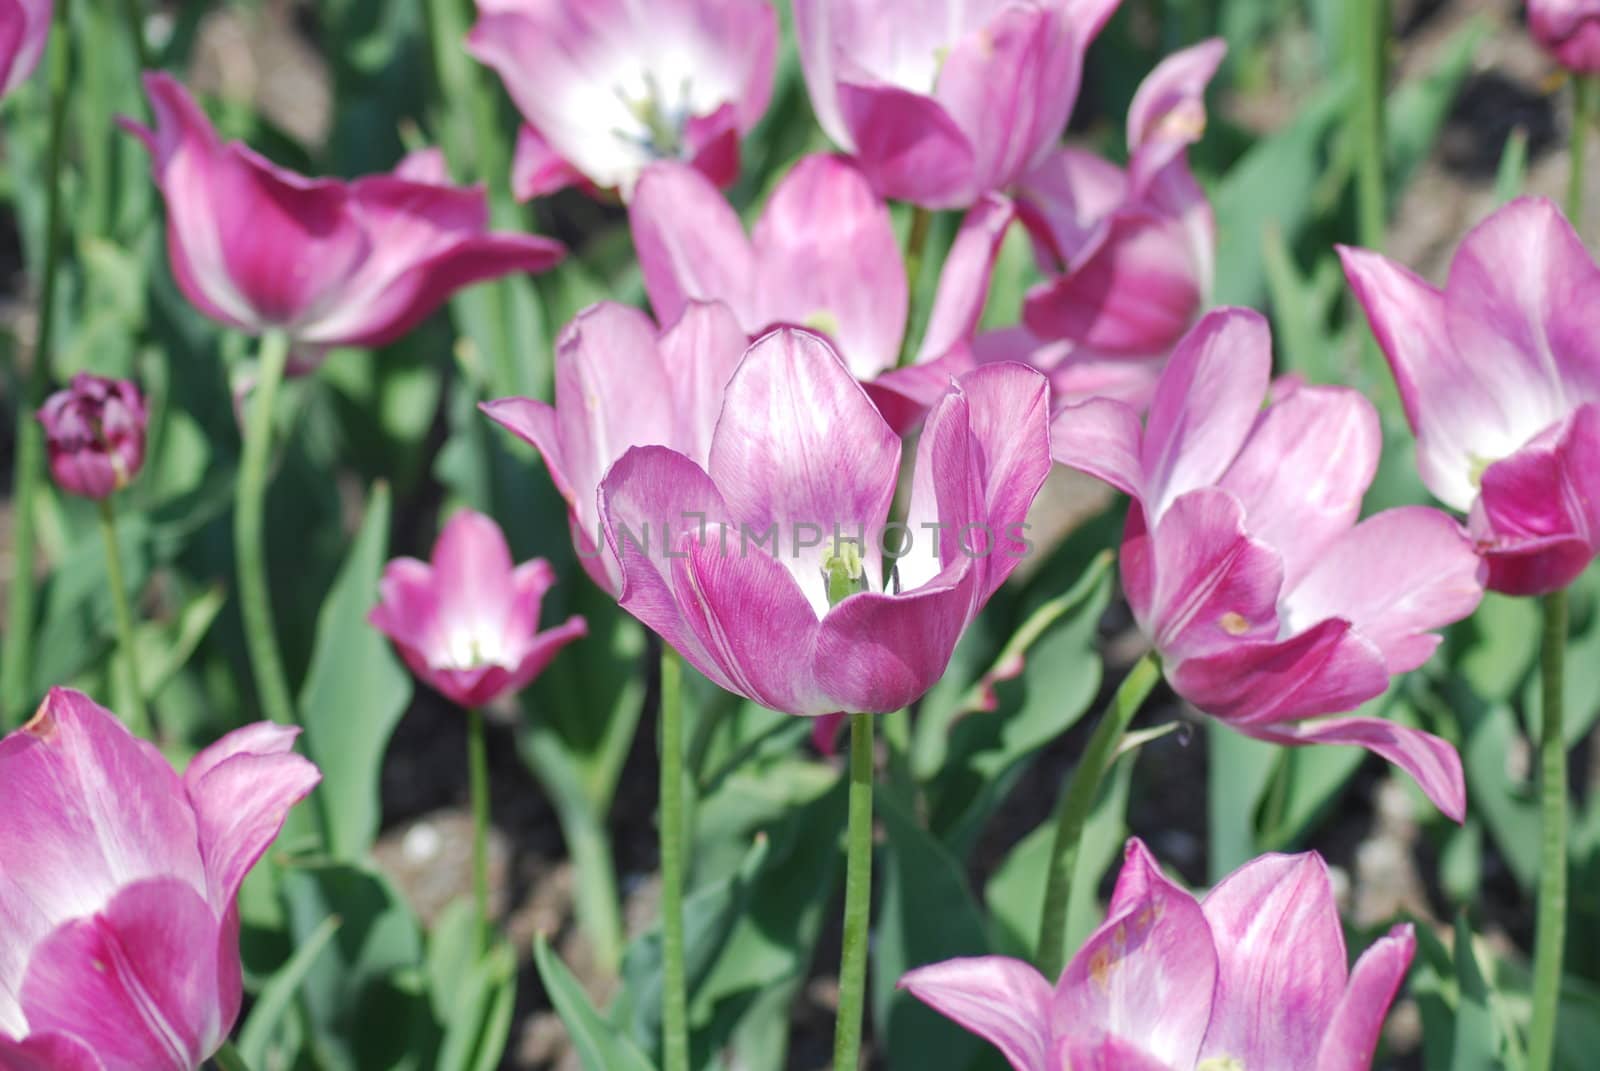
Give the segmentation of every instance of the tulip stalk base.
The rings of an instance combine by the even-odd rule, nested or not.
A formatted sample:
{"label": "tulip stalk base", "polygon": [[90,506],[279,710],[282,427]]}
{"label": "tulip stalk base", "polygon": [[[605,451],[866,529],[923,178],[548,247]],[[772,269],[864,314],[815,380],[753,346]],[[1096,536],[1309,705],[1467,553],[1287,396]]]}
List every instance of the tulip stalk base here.
{"label": "tulip stalk base", "polygon": [[851,714],[850,735],[847,856],[843,934],[834,1058],[834,1071],[857,1071],[863,1026],[866,970],[871,904],[873,819],[873,722],[871,714]]}
{"label": "tulip stalk base", "polygon": [[908,309],[906,336],[898,365],[904,367],[912,362],[916,350],[911,341],[916,319],[915,303],[924,264],[926,249],[935,215],[927,209],[918,206],[913,208],[911,224],[907,242],[904,261],[908,285],[908,293],[911,305]]}
{"label": "tulip stalk base", "polygon": [[1066,936],[1079,843],[1098,790],[1115,757],[1117,749],[1135,715],[1160,679],[1160,666],[1153,652],[1137,662],[1119,687],[1106,714],[1100,720],[1071,779],[1059,809],[1051,852],[1036,960],[1042,973],[1052,981],[1060,975],[1066,960]]}
{"label": "tulip stalk base", "polygon": [[487,953],[492,943],[493,927],[489,904],[488,831],[490,816],[490,796],[485,719],[480,709],[469,710],[468,753],[469,780],[473,823],[472,861],[472,882],[475,908],[479,922],[481,952]]}
{"label": "tulip stalk base", "polygon": [[128,591],[122,570],[114,507],[110,498],[99,500],[100,525],[106,552],[108,577],[118,633],[118,659],[125,682],[128,698],[127,723],[134,734],[143,737],[151,737],[154,729],[147,710],[138,667],[135,626]]}
{"label": "tulip stalk base", "polygon": [[1560,994],[1567,905],[1567,783],[1566,750],[1563,732],[1564,666],[1568,627],[1567,592],[1561,590],[1545,597],[1541,689],[1543,712],[1539,745],[1542,855],[1535,942],[1532,1025],[1530,1029],[1528,1071],[1549,1071],[1553,1066],[1555,1032]]}
{"label": "tulip stalk base", "polygon": [[1566,204],[1568,219],[1581,235],[1585,225],[1586,163],[1588,136],[1600,110],[1600,79],[1591,75],[1575,75],[1573,82],[1573,117],[1570,145],[1569,176]]}
{"label": "tulip stalk base", "polygon": [[17,423],[13,486],[14,518],[12,537],[13,560],[17,563],[8,591],[7,624],[0,653],[0,728],[20,723],[27,697],[26,684],[30,674],[35,592],[33,577],[35,507],[44,460],[43,432],[34,416],[45,395],[53,351],[54,308],[61,254],[62,166],[68,93],[70,1],[59,0],[55,9],[55,24],[49,40],[50,129],[46,168],[47,200],[37,338]]}
{"label": "tulip stalk base", "polygon": [[685,823],[683,793],[684,765],[684,733],[682,721],[682,666],[678,653],[663,641],[660,665],[660,798],[661,916],[663,964],[662,1012],[664,1071],[689,1071],[689,1050],[685,940],[683,909],[685,857]]}
{"label": "tulip stalk base", "polygon": [[264,335],[260,349],[259,374],[243,431],[244,447],[237,491],[234,526],[241,612],[250,659],[262,707],[267,717],[278,724],[291,725],[297,720],[277,638],[271,605],[264,548],[264,506],[273,430],[273,414],[278,390],[285,373],[290,344],[288,337],[276,331]]}

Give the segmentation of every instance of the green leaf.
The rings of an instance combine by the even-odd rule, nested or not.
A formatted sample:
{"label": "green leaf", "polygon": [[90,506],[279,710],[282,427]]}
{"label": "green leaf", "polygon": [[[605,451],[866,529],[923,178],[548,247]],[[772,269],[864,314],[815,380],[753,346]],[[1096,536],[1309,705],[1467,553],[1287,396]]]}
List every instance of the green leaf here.
{"label": "green leaf", "polygon": [[516,994],[516,967],[514,950],[498,938],[486,954],[481,951],[480,923],[471,900],[455,900],[441,914],[428,941],[427,966],[429,992],[435,1015],[445,1030],[435,1071],[491,1071],[498,1066],[508,1043]]}
{"label": "green leaf", "polygon": [[296,948],[292,957],[269,981],[255,1000],[249,1016],[240,1032],[238,1046],[240,1054],[251,1068],[278,1066],[289,1054],[278,1055],[272,1045],[275,1036],[282,1027],[301,985],[342,924],[338,917],[328,917]]}
{"label": "green leaf", "polygon": [[656,1071],[651,1062],[622,1032],[597,1011],[576,979],[549,947],[547,939],[541,934],[535,938],[534,959],[547,994],[568,1033],[585,1071]]}
{"label": "green leaf", "polygon": [[1218,720],[1208,719],[1206,724],[1208,751],[1207,791],[1209,872],[1213,881],[1219,880],[1256,855],[1256,812],[1279,756],[1279,749],[1274,745],[1248,737]]}
{"label": "green leaf", "polygon": [[1424,75],[1406,82],[1389,95],[1385,111],[1385,132],[1387,165],[1390,177],[1389,201],[1396,202],[1418,167],[1430,153],[1457,97],[1461,85],[1470,71],[1477,48],[1488,35],[1491,25],[1485,18],[1474,18],[1456,32],[1441,50],[1441,57],[1433,68]]}
{"label": "green leaf", "polygon": [[367,623],[367,615],[377,598],[378,582],[386,560],[391,501],[386,484],[375,484],[363,523],[336,581],[319,612],[315,648],[298,706],[305,723],[307,752],[324,773],[318,793],[332,856],[348,860],[364,857],[376,837],[381,817],[380,780],[383,756],[394,727],[409,704],[413,689],[411,677],[394,656],[388,639]]}
{"label": "green leaf", "polygon": [[1496,1071],[1504,1066],[1499,1059],[1494,1023],[1490,1012],[1488,987],[1474,954],[1472,933],[1464,913],[1458,914],[1455,925],[1454,952],[1459,999],[1456,1011],[1451,1071]]}

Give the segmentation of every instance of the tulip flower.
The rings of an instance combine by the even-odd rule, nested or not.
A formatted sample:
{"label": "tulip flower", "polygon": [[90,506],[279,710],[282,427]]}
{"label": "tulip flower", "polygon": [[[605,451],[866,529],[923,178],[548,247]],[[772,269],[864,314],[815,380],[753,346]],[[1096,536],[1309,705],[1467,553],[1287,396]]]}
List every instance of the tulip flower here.
{"label": "tulip flower", "polygon": [[[868,380],[896,366],[902,347],[908,316],[908,282],[888,207],[853,163],[836,156],[816,155],[804,158],[779,182],[748,239],[736,211],[704,177],[683,165],[659,164],[643,174],[630,209],[630,222],[647,293],[661,323],[675,323],[688,301],[721,301],[730,308],[747,334],[754,337],[778,325],[806,327],[828,337],[857,379]],[[1010,216],[997,206],[975,214],[951,251],[918,362],[936,359],[965,341],[982,312],[994,258]]]}
{"label": "tulip flower", "polygon": [[1385,692],[1391,676],[1420,667],[1441,641],[1435,630],[1471,614],[1482,597],[1484,569],[1466,532],[1442,511],[1404,506],[1358,521],[1362,497],[1375,475],[1382,440],[1377,413],[1367,398],[1350,389],[1306,386],[1282,392],[1263,410],[1271,367],[1270,336],[1263,317],[1245,309],[1226,309],[1208,314],[1181,343],[1158,383],[1146,427],[1125,403],[1099,399],[1062,409],[1051,426],[1054,457],[1132,496],[1121,555],[1124,587],[1137,622],[1162,659],[1166,679],[1181,696],[1247,735],[1284,744],[1339,743],[1363,747],[1407,770],[1442,811],[1459,822],[1465,806],[1461,761],[1452,746],[1432,735],[1367,716],[1335,716]]}
{"label": "tulip flower", "polygon": [[1198,900],[1166,877],[1141,841],[1130,840],[1104,923],[1091,935],[1053,986],[1029,964],[1001,957],[959,959],[912,970],[898,984],[945,1016],[995,1045],[1017,1071],[1367,1071],[1371,1066],[1384,1019],[1415,953],[1414,928],[1400,924],[1366,950],[1350,970],[1328,868],[1317,854],[1263,856],[1243,865]]}
{"label": "tulip flower", "polygon": [[563,258],[564,246],[548,238],[489,231],[486,192],[447,185],[443,159],[435,150],[412,155],[395,173],[347,181],[306,178],[275,166],[240,143],[222,143],[200,108],[180,84],[163,73],[148,73],[144,81],[157,122],[153,130],[124,120],[151,153],[154,174],[167,203],[169,256],[175,278],[186,297],[212,320],[253,333],[286,331],[303,359],[334,346],[380,346],[402,336],[464,285],[510,273],[545,271]]}
{"label": "tulip flower", "polygon": [[0,0],[0,96],[7,95],[28,79],[37,66],[44,51],[53,17],[53,0]]}
{"label": "tulip flower", "polygon": [[1556,58],[1563,67],[1580,74],[1600,74],[1600,0],[1528,0],[1527,8],[1529,27],[1535,40]]}
{"label": "tulip flower", "polygon": [[497,72],[526,122],[518,138],[511,182],[517,197],[526,200],[578,183],[630,197],[640,171],[655,160],[680,160],[697,168],[720,187],[732,184],[739,172],[740,140],[762,117],[770,100],[779,38],[777,13],[767,0],[662,0],[652,3],[600,0],[577,4],[543,0],[479,0],[480,19],[467,38],[467,51]]}
{"label": "tulip flower", "polygon": [[881,195],[933,209],[965,208],[987,193],[1008,189],[1053,149],[1067,124],[1078,92],[1086,50],[1120,0],[935,0],[795,0],[794,14],[802,64],[817,120],[833,142],[856,158]]}
{"label": "tulip flower", "polygon": [[539,558],[515,567],[504,535],[494,520],[471,510],[461,510],[446,524],[434,546],[431,563],[405,557],[388,562],[380,584],[380,600],[369,616],[370,623],[390,638],[413,673],[465,709],[478,709],[501,695],[521,690],[545,668],[561,648],[586,634],[585,620],[575,615],[556,628],[539,631],[540,602],[555,580],[550,564]]}
{"label": "tulip flower", "polygon": [[43,426],[52,477],[65,492],[92,499],[103,499],[126,486],[141,470],[145,457],[147,413],[144,399],[134,383],[81,372],[74,377],[69,388],[53,393],[36,414]]}
{"label": "tulip flower", "polygon": [[892,568],[879,564],[900,462],[901,442],[831,347],[816,334],[783,327],[752,344],[726,387],[705,464],[664,446],[631,447],[602,480],[599,499],[605,538],[623,573],[620,602],[720,687],[784,712],[806,715],[895,711],[939,680],[961,633],[1026,551],[1025,515],[1048,470],[1047,387],[1041,375],[1019,366],[999,365],[973,372],[952,385],[930,414],[923,431],[907,522],[898,532],[913,539]]}
{"label": "tulip flower", "polygon": [[1417,442],[1418,466],[1423,482],[1442,503],[1468,515],[1468,527],[1489,562],[1489,588],[1511,594],[1546,594],[1568,586],[1600,551],[1600,349],[1586,312],[1600,295],[1600,273],[1575,231],[1552,203],[1541,199],[1520,199],[1501,209],[1465,237],[1442,291],[1376,253],[1342,248],[1346,274],[1390,363]]}
{"label": "tulip flower", "polygon": [[223,1044],[239,1013],[242,989],[236,897],[245,876],[275,839],[288,813],[321,779],[315,765],[290,752],[297,730],[262,723],[233,732],[195,757],[181,778],[154,747],[131,736],[113,716],[79,692],[56,688],[27,726],[0,741],[0,782],[6,786],[7,802],[0,818],[0,1069],[19,1071],[196,1071]]}

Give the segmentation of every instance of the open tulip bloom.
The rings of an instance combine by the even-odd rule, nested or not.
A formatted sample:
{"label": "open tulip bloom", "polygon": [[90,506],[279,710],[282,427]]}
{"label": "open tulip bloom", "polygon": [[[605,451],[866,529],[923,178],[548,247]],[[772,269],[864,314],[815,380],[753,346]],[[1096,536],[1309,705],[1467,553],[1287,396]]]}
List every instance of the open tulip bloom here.
{"label": "open tulip bloom", "polygon": [[1120,0],[795,0],[794,11],[802,64],[817,120],[835,144],[855,157],[882,195],[935,209],[967,208],[986,193],[1006,190],[1055,147],[1069,119],[1078,92],[1086,49],[1117,7]]}
{"label": "open tulip bloom", "polygon": [[0,96],[8,94],[26,80],[37,66],[45,48],[53,17],[53,0],[0,0]]}
{"label": "open tulip bloom", "polygon": [[1465,810],[1465,791],[1459,755],[1445,740],[1371,716],[1321,716],[1350,710],[1386,691],[1391,676],[1420,667],[1441,641],[1435,630],[1470,615],[1482,597],[1482,564],[1462,527],[1439,510],[1404,506],[1358,521],[1362,497],[1375,475],[1382,440],[1376,410],[1358,391],[1305,385],[1262,407],[1272,367],[1267,322],[1254,311],[1227,308],[1207,315],[1179,346],[1156,388],[1146,427],[1123,402],[1096,400],[1062,409],[1052,426],[1055,459],[1101,478],[1132,497],[1121,553],[1123,585],[1134,616],[1160,655],[1168,683],[1193,705],[1252,737],[1288,744],[1337,743],[1366,747],[1409,772],[1442,811],[1459,822]]}
{"label": "open tulip bloom", "polygon": [[321,776],[310,762],[290,752],[297,730],[262,723],[233,732],[197,755],[180,778],[154,747],[131,736],[115,717],[80,693],[57,688],[26,727],[0,741],[0,782],[6,786],[7,805],[0,813],[0,1065],[4,1071],[195,1071],[221,1046],[239,1015],[242,991],[235,898],[246,875],[277,836],[289,810],[312,790]]}
{"label": "open tulip bloom", "polygon": [[1341,249],[1347,274],[1393,370],[1417,443],[1418,466],[1423,482],[1439,500],[1468,516],[1468,528],[1489,562],[1489,588],[1513,595],[1543,595],[1568,586],[1600,552],[1600,340],[1591,321],[1600,293],[1600,273],[1575,231],[1552,203],[1541,199],[1520,199],[1505,206],[1466,236],[1454,259],[1442,291],[1375,252]]}
{"label": "open tulip bloom", "polygon": [[897,531],[913,540],[889,576],[880,560],[900,463],[901,442],[828,343],[812,333],[784,327],[753,343],[728,382],[704,461],[664,446],[630,447],[600,483],[599,509],[606,542],[623,575],[620,602],[719,686],[780,711],[805,715],[894,711],[924,693],[942,674],[964,629],[1026,552],[1025,515],[1048,470],[1047,385],[1040,374],[1018,365],[996,365],[965,376],[936,404],[923,432],[907,521]]}
{"label": "open tulip bloom", "polygon": [[530,199],[577,183],[630,196],[641,169],[657,159],[683,160],[720,186],[730,185],[739,175],[741,138],[762,118],[770,98],[778,46],[778,18],[770,0],[585,0],[479,0],[480,19],[467,38],[467,50],[498,74],[526,121],[518,138],[511,185],[519,198]]}
{"label": "open tulip bloom", "polygon": [[554,266],[566,253],[560,242],[536,236],[489,232],[486,191],[448,185],[443,156],[432,150],[411,155],[395,173],[347,181],[307,178],[276,166],[240,143],[222,143],[194,99],[167,74],[149,73],[144,81],[156,119],[154,130],[124,122],[147,146],[167,206],[169,255],[175,277],[186,298],[213,320],[255,334],[278,329],[289,335],[303,359],[335,346],[379,347],[405,334],[462,286],[514,272],[540,272]]}
{"label": "open tulip bloom", "polygon": [[556,579],[548,562],[538,558],[515,567],[502,530],[493,520],[472,510],[461,510],[450,519],[435,542],[431,563],[405,557],[388,562],[380,584],[380,601],[368,616],[372,625],[389,636],[413,673],[462,708],[480,708],[501,695],[521,690],[543,670],[562,647],[587,634],[585,619],[575,616],[556,628],[539,631],[541,601]]}
{"label": "open tulip bloom", "polygon": [[910,971],[899,984],[942,1014],[996,1045],[1016,1071],[1369,1071],[1384,1019],[1415,954],[1412,926],[1397,926],[1374,944],[1350,967],[1328,871],[1318,854],[1262,856],[1242,866],[1199,900],[1168,879],[1140,840],[1130,840],[1104,923],[1088,938],[1054,986],[1028,964],[998,956],[954,960]]}

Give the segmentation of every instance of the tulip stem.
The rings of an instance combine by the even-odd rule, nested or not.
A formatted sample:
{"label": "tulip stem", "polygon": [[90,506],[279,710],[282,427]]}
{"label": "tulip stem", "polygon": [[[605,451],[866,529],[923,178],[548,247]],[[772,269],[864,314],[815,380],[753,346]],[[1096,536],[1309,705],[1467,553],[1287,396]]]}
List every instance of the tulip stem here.
{"label": "tulip stem", "polygon": [[911,341],[918,313],[916,301],[934,214],[926,208],[918,206],[913,208],[910,231],[908,236],[905,254],[905,267],[907,278],[909,300],[904,343],[897,366],[903,367],[911,363],[916,350]]}
{"label": "tulip stem", "polygon": [[1537,910],[1534,965],[1532,1025],[1529,1042],[1528,1071],[1549,1071],[1553,1064],[1555,1031],[1560,994],[1567,904],[1567,785],[1566,750],[1563,729],[1564,665],[1568,626],[1567,592],[1563,590],[1545,596],[1541,694],[1543,713],[1539,746],[1542,844],[1541,876]]}
{"label": "tulip stem", "polygon": [[1589,131],[1596,118],[1597,97],[1600,93],[1600,79],[1586,75],[1575,75],[1573,82],[1573,116],[1570,145],[1569,180],[1567,195],[1567,214],[1572,225],[1581,233],[1584,229],[1587,143]]}
{"label": "tulip stem", "polygon": [[685,829],[683,787],[682,665],[678,653],[663,640],[660,667],[660,798],[661,916],[663,963],[662,1014],[664,1071],[690,1071],[683,906]]}
{"label": "tulip stem", "polygon": [[850,723],[848,822],[844,917],[833,1071],[854,1071],[858,1068],[864,1015],[864,1002],[871,905],[873,827],[873,717],[869,714],[851,714]]}
{"label": "tulip stem", "polygon": [[99,501],[100,526],[107,556],[107,572],[118,632],[119,659],[127,688],[129,706],[127,716],[129,728],[136,736],[151,737],[154,729],[147,710],[139,674],[134,620],[121,564],[114,506],[109,496]]}
{"label": "tulip stem", "polygon": [[140,0],[122,0],[123,15],[127,23],[128,31],[133,48],[135,60],[141,73],[153,69],[145,39],[143,15],[140,9]]}
{"label": "tulip stem", "polygon": [[1133,718],[1161,677],[1157,657],[1149,652],[1134,665],[1118,689],[1106,714],[1100,719],[1065,792],[1058,813],[1050,859],[1036,960],[1046,978],[1057,978],[1065,964],[1067,931],[1078,851],[1082,833],[1101,784],[1116,755],[1117,748]]}
{"label": "tulip stem", "polygon": [[213,1057],[213,1061],[221,1071],[251,1071],[249,1066],[232,1043],[225,1040]]}
{"label": "tulip stem", "polygon": [[249,403],[243,431],[243,455],[237,489],[234,527],[241,610],[247,645],[261,704],[268,718],[282,725],[294,724],[297,719],[276,636],[264,549],[264,505],[273,431],[273,413],[279,386],[284,376],[290,344],[287,335],[272,330],[263,337],[260,349],[258,380]]}
{"label": "tulip stem", "polygon": [[35,589],[33,574],[35,543],[35,509],[44,457],[43,431],[34,415],[45,396],[53,354],[54,310],[61,249],[62,168],[69,75],[69,0],[58,0],[55,9],[55,25],[48,42],[51,110],[45,179],[47,200],[37,339],[17,418],[13,487],[14,516],[11,543],[14,566],[8,591],[7,624],[0,653],[0,727],[18,724],[29,696]]}
{"label": "tulip stem", "polygon": [[1352,63],[1358,73],[1358,89],[1352,105],[1351,130],[1355,145],[1358,236],[1361,245],[1376,252],[1384,247],[1387,211],[1384,111],[1385,65],[1388,28],[1388,6],[1386,0],[1352,0],[1346,6],[1348,41]]}
{"label": "tulip stem", "polygon": [[473,818],[472,879],[475,907],[479,922],[481,951],[487,953],[492,942],[493,927],[489,904],[488,833],[490,818],[490,799],[485,722],[482,712],[474,708],[469,710],[468,759],[471,806]]}

